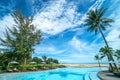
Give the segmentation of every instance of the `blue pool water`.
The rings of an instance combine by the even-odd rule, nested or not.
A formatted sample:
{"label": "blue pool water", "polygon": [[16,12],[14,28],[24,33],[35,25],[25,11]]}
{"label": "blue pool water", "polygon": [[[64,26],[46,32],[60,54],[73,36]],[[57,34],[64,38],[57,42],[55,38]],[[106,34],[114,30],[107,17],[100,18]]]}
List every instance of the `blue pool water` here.
{"label": "blue pool water", "polygon": [[30,72],[26,72],[14,73],[10,73],[0,74],[0,80],[100,80],[97,76],[97,72],[100,71],[100,68],[59,68],[57,69],[45,71]]}

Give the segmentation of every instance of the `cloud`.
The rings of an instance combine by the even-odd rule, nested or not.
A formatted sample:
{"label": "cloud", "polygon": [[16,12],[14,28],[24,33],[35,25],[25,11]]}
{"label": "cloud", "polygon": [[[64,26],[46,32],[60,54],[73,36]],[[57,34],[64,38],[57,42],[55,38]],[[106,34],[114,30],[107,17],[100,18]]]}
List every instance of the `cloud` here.
{"label": "cloud", "polygon": [[49,54],[49,55],[53,54],[57,55],[62,53],[66,50],[60,50],[53,46],[39,46],[35,48],[35,53],[40,54]]}
{"label": "cloud", "polygon": [[120,38],[119,37],[120,33],[119,29],[115,29],[111,30],[108,34],[106,38],[109,43],[110,47],[112,47],[114,49],[120,49],[120,44],[119,46],[120,42]]}
{"label": "cloud", "polygon": [[78,37],[74,36],[72,40],[67,43],[72,47],[70,48],[77,50],[75,51],[79,51],[77,53],[81,54],[80,55],[84,54],[87,55],[91,55],[92,56],[98,53],[99,53],[99,49],[104,46],[104,43],[99,43],[101,42],[92,44],[91,45],[89,41],[84,41],[76,38]]}
{"label": "cloud", "polygon": [[[43,6],[41,10],[40,11],[39,9],[37,14],[35,14],[33,23],[36,27],[37,25],[37,28],[42,30],[42,32],[47,34],[54,35],[55,35],[59,33],[64,31],[64,30],[78,26],[83,23],[86,16],[81,14],[76,11],[78,9],[77,6],[74,1],[68,2],[65,0],[59,0],[57,1],[53,1],[48,4],[46,3],[48,5]],[[5,21],[4,19],[0,21],[4,22],[4,25],[12,26],[13,21],[11,24],[10,21],[11,23],[10,15],[7,15],[3,18],[7,18],[8,16],[8,18],[7,22],[5,22],[6,20]],[[92,9],[94,5],[95,6],[99,3],[100,5],[100,1],[101,1],[103,0],[99,0],[91,7]],[[28,1],[31,5],[32,6],[36,1],[34,0],[30,1],[32,2]],[[42,3],[43,3],[43,1],[39,1]],[[32,7],[35,8],[35,5]],[[6,23],[8,22],[9,22],[8,24]],[[34,13],[34,10],[33,11]]]}
{"label": "cloud", "polygon": [[85,55],[77,54],[78,55],[73,54],[64,58],[60,57],[62,58],[59,58],[59,61],[62,63],[93,63],[97,61],[94,60],[94,56]]}
{"label": "cloud", "polygon": [[76,12],[77,7],[75,7],[77,6],[73,4],[75,3],[70,2],[72,3],[69,3],[64,0],[58,0],[60,1],[55,1],[53,2],[49,5],[43,8],[42,11],[37,13],[34,18],[34,22],[33,23],[40,29],[45,33],[49,34],[54,35],[63,31],[69,28],[74,27],[82,23],[80,20],[80,18],[81,14]]}
{"label": "cloud", "polygon": [[[119,0],[114,1],[116,2],[112,2],[111,6],[113,6],[109,8],[111,9],[107,10],[111,13],[110,16],[107,16],[110,18],[116,21],[113,23],[112,22],[112,26],[113,27],[109,28],[109,32],[107,36],[106,37],[107,41],[108,41],[110,46],[114,49],[120,49],[120,37],[119,39],[120,31],[120,17],[119,12],[120,6],[116,4],[119,4],[120,2]],[[113,10],[114,10],[114,11],[113,12]]]}
{"label": "cloud", "polygon": [[3,17],[0,21],[0,36],[3,38],[5,38],[4,34],[5,30],[7,27],[12,28],[14,24],[15,24],[12,16],[11,15],[7,15]]}
{"label": "cloud", "polygon": [[72,46],[74,46],[72,47],[80,51],[84,49],[82,48],[86,48],[84,47],[88,44],[84,42],[79,40],[74,36],[73,39],[68,43]]}

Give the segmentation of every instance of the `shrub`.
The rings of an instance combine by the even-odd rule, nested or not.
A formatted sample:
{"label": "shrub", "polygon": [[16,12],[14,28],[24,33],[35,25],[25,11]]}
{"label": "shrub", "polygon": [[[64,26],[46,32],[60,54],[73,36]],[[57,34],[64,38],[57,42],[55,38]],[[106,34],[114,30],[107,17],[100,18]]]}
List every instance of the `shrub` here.
{"label": "shrub", "polygon": [[0,70],[3,70],[3,66],[0,66]]}

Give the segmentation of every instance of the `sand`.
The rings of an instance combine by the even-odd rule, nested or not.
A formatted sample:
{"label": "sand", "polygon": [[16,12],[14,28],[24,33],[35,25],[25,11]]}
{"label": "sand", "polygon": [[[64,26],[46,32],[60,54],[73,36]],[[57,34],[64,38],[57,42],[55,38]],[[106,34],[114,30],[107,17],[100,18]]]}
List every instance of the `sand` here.
{"label": "sand", "polygon": [[[99,65],[97,64],[62,64],[65,65],[67,67],[99,67]],[[108,67],[108,64],[101,64],[101,67]]]}

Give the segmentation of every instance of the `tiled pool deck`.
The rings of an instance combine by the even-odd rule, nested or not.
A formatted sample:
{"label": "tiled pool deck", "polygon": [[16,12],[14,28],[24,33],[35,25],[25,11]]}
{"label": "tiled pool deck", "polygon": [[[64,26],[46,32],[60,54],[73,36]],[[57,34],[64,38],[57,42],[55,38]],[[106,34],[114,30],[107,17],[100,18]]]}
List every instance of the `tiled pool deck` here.
{"label": "tiled pool deck", "polygon": [[98,74],[99,77],[103,80],[120,80],[120,77],[115,76],[114,74],[109,72],[110,71],[100,71]]}

